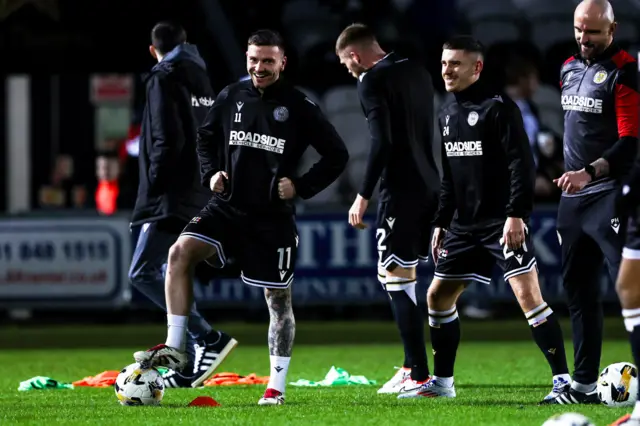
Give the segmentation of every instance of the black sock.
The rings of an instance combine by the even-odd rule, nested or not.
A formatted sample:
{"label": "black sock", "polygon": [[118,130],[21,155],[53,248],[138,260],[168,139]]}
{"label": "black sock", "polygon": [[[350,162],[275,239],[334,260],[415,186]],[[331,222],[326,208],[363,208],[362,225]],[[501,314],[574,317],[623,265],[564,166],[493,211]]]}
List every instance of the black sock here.
{"label": "black sock", "polygon": [[434,375],[438,377],[453,377],[454,373],[454,368],[457,351],[459,345],[461,333],[460,328],[460,323],[456,306],[446,311],[439,311],[428,309],[431,340],[434,356]]}
{"label": "black sock", "polygon": [[411,369],[412,361],[410,358],[409,354],[408,354],[405,349],[405,354],[404,358],[403,365],[402,367],[406,369]]}
{"label": "black sock", "polygon": [[[634,327],[632,332],[630,334],[630,338],[631,348],[635,366],[640,365],[640,325]],[[638,388],[638,397],[637,401],[640,401],[640,385]]]}
{"label": "black sock", "polygon": [[[424,337],[424,319],[421,310],[404,289],[396,291],[389,291],[391,302],[394,308],[395,319],[404,345],[405,358],[404,367],[411,369],[411,379],[418,381],[423,381],[427,379],[429,375],[428,363],[427,358]],[[403,283],[405,289],[407,284],[413,284],[415,289],[415,282]],[[401,284],[396,282],[396,285]]]}
{"label": "black sock", "polygon": [[[404,353],[404,360],[402,366],[402,367],[407,369],[411,369],[412,361],[409,353],[405,350]],[[388,293],[391,307],[393,315],[397,323],[397,318],[398,318],[396,310],[395,305],[391,297],[391,293]],[[386,286],[382,285],[385,289],[386,292]],[[384,279],[384,275],[382,278]]]}
{"label": "black sock", "polygon": [[566,356],[562,331],[556,317],[551,309],[545,301],[542,304],[525,314],[528,322],[531,327],[533,338],[536,343],[546,358],[551,368],[553,375],[565,374],[569,373]]}
{"label": "black sock", "polygon": [[[626,329],[629,331],[629,337],[632,354],[636,367],[640,366],[640,309],[623,309],[622,312]],[[638,388],[638,401],[640,401],[640,385]]]}

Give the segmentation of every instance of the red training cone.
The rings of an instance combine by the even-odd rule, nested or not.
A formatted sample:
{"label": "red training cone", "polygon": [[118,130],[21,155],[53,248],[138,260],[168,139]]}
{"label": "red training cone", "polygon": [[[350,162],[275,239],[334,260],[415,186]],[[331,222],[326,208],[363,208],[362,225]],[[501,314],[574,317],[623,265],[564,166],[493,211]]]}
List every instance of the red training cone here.
{"label": "red training cone", "polygon": [[222,405],[212,398],[208,396],[200,396],[196,398],[193,401],[188,404],[189,407],[215,407],[220,406]]}

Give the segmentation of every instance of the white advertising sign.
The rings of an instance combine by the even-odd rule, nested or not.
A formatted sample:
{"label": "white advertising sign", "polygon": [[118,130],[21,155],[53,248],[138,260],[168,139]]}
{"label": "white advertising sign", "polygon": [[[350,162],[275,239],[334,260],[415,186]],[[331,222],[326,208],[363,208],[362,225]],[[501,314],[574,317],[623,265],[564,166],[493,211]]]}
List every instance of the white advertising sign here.
{"label": "white advertising sign", "polygon": [[107,302],[121,298],[124,290],[128,288],[127,272],[131,256],[131,239],[126,218],[90,218],[12,219],[0,221],[0,302],[5,305],[18,300],[28,300],[41,302],[67,300],[99,300]]}

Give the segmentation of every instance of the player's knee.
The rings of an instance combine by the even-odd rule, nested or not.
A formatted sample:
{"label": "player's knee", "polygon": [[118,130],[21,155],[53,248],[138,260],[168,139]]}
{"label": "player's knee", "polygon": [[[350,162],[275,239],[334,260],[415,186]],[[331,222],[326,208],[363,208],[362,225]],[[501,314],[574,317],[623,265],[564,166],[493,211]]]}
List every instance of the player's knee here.
{"label": "player's knee", "polygon": [[615,286],[617,294],[619,298],[622,303],[630,298],[631,290],[627,284],[628,281],[623,277],[619,276],[616,282],[616,286]]}
{"label": "player's knee", "polygon": [[291,288],[265,288],[265,296],[266,300],[273,300],[283,302],[285,302],[291,299]]}
{"label": "player's knee", "polygon": [[217,254],[217,249],[213,246],[197,239],[180,237],[171,247],[168,254],[167,265],[168,273],[179,271],[185,271],[193,269],[200,262]]}
{"label": "player's knee", "polygon": [[464,288],[464,284],[456,281],[445,282],[436,278],[432,282],[427,292],[427,302],[429,309],[440,311],[443,311],[451,308],[455,305],[457,298]]}
{"label": "player's knee", "polygon": [[626,261],[623,261],[619,275],[616,284],[616,290],[622,306],[627,309],[640,307],[640,287],[636,285],[636,280],[633,278],[637,276],[637,271],[632,271],[628,266]]}
{"label": "player's knee", "polygon": [[442,296],[441,281],[434,279],[429,287],[427,291],[427,304],[431,305],[438,302]]}
{"label": "player's knee", "polygon": [[270,312],[272,314],[278,315],[287,313],[292,312],[291,290],[290,288],[284,289],[279,289],[265,288],[265,299]]}
{"label": "player's knee", "polygon": [[508,280],[512,288],[514,294],[522,309],[526,311],[540,305],[543,301],[542,295],[541,293],[536,270],[529,271],[530,272],[512,277]]}
{"label": "player's knee", "polygon": [[180,269],[188,269],[195,264],[195,257],[193,252],[185,242],[179,240],[171,246],[168,255],[168,268],[173,271]]}

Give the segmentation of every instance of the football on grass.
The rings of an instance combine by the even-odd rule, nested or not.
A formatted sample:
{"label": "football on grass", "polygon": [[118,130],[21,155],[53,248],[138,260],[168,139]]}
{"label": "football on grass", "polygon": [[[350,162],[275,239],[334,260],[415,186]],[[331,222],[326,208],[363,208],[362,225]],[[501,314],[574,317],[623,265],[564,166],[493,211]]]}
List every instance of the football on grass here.
{"label": "football on grass", "polygon": [[612,408],[627,407],[633,406],[637,400],[638,386],[638,370],[635,365],[627,362],[619,362],[608,366],[602,371],[599,377],[597,385],[597,391],[600,401],[605,405]]}
{"label": "football on grass", "polygon": [[117,398],[121,405],[130,406],[150,406],[159,405],[163,398],[164,392],[164,382],[160,373],[155,368],[142,368],[139,363],[134,363],[124,368],[117,377],[114,387]]}

